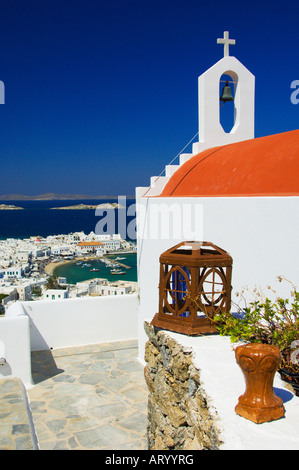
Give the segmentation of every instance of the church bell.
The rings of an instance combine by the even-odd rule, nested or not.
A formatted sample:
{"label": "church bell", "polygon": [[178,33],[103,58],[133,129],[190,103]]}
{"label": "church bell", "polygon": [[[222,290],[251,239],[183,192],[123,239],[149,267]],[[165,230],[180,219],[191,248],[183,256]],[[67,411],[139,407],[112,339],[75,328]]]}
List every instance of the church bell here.
{"label": "church bell", "polygon": [[234,99],[232,95],[231,89],[228,83],[228,81],[226,81],[226,83],[224,87],[223,88],[222,93],[220,99],[220,101],[224,102],[224,103],[229,101],[233,101]]}

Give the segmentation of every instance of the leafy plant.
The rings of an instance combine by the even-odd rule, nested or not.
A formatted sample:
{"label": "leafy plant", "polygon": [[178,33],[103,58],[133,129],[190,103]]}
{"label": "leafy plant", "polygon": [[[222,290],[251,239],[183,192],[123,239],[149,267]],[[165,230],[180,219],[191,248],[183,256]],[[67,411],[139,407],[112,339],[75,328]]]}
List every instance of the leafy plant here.
{"label": "leafy plant", "polygon": [[54,274],[52,274],[47,280],[45,284],[45,289],[66,289],[66,286],[58,283],[58,277]]}
{"label": "leafy plant", "polygon": [[291,345],[294,341],[299,339],[299,293],[295,288],[291,293],[293,300],[278,298],[273,302],[268,297],[256,299],[248,304],[250,305],[244,308],[241,315],[235,317],[229,313],[217,314],[214,319],[216,321],[218,330],[221,335],[229,335],[232,342],[241,341],[256,343],[265,343],[278,347],[281,353],[282,359],[281,367],[286,368],[294,372],[299,372],[299,365],[292,363],[290,359],[292,351]]}
{"label": "leafy plant", "polygon": [[38,285],[34,286],[32,286],[31,290],[31,294],[37,297],[40,297],[42,294],[42,290],[40,286]]}
{"label": "leafy plant", "polygon": [[57,289],[58,287],[58,277],[54,274],[52,274],[47,280],[45,284],[45,288],[48,289]]}

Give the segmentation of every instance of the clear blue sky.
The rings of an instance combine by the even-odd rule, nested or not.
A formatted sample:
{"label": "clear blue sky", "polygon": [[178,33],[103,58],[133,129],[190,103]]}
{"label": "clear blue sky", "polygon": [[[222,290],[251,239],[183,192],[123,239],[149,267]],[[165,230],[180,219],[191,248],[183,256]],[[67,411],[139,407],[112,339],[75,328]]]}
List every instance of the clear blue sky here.
{"label": "clear blue sky", "polygon": [[159,174],[198,130],[197,89],[197,77],[223,57],[223,47],[216,42],[226,29],[237,42],[230,49],[230,54],[238,58],[256,77],[256,137],[299,128],[299,106],[291,103],[291,81],[299,79],[299,61],[298,32],[299,2],[256,1],[142,0],[0,0],[0,78],[6,86],[5,105],[0,105],[0,124],[1,194],[18,193],[33,195],[48,192],[99,195],[133,195],[136,186],[148,186],[150,177]]}

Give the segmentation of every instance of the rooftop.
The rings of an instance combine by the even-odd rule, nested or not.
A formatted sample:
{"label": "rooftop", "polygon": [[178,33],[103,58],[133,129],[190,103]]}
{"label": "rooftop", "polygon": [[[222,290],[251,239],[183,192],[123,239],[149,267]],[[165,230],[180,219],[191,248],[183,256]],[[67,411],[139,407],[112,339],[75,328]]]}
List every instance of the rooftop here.
{"label": "rooftop", "polygon": [[[147,422],[147,390],[143,374],[143,367],[137,358],[137,340],[130,340],[68,348],[32,352],[32,374],[35,385],[27,393],[39,450],[112,450],[147,450],[146,430]],[[4,415],[2,409],[0,425],[0,450],[28,449],[28,436],[21,433],[28,431],[28,426],[17,413],[16,399],[8,389],[7,399],[11,404],[11,409],[7,404]],[[1,401],[3,405],[3,386],[7,388],[9,379],[2,379]]]}
{"label": "rooftop", "polygon": [[299,162],[299,130],[292,131],[243,141],[208,149],[192,157],[179,167],[167,183],[161,194],[162,197],[216,197],[253,196],[294,196],[299,194],[298,176]]}

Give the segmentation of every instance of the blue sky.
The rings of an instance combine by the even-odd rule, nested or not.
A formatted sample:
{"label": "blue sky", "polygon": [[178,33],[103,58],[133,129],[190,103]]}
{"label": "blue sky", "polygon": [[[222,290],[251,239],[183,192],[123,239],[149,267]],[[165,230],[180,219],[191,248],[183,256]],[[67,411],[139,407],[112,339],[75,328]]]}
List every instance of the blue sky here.
{"label": "blue sky", "polygon": [[226,29],[237,43],[229,49],[256,77],[256,137],[287,131],[299,128],[299,106],[291,103],[291,82],[299,79],[298,16],[299,2],[247,1],[145,0],[0,0],[0,78],[5,84],[5,105],[0,105],[0,122],[1,194],[19,193],[33,195],[48,192],[99,195],[132,195],[136,186],[147,186],[151,176],[158,175],[186,144],[198,130],[197,77],[223,57],[223,47],[216,42]]}

